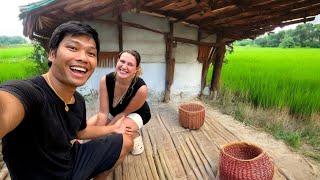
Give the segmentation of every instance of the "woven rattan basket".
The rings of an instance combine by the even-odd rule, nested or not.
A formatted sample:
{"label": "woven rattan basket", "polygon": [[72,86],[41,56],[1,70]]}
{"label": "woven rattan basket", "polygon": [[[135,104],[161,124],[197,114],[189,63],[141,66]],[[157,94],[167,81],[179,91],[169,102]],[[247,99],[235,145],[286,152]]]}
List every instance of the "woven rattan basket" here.
{"label": "woven rattan basket", "polygon": [[184,103],[186,104],[181,104],[179,107],[179,121],[182,127],[190,129],[198,129],[203,125],[205,117],[205,109],[203,105],[195,103]]}
{"label": "woven rattan basket", "polygon": [[272,160],[268,157],[267,153],[257,146],[249,143],[243,142],[234,142],[236,143],[231,143],[223,147],[221,151],[220,156],[219,172],[220,176],[219,175],[220,180],[272,180],[274,172],[274,168]]}

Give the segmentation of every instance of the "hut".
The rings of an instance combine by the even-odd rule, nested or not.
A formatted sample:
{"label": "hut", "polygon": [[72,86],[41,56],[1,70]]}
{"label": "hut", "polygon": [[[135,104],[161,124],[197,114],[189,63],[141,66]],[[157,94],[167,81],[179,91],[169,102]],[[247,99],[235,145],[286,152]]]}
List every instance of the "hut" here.
{"label": "hut", "polygon": [[149,98],[159,100],[168,101],[177,97],[193,97],[203,93],[206,83],[206,76],[209,65],[214,63],[214,71],[210,89],[213,94],[218,90],[220,74],[227,45],[236,40],[248,38],[254,38],[277,27],[314,20],[316,15],[320,13],[320,3],[316,0],[284,0],[280,1],[268,0],[143,0],[45,0],[21,7],[20,19],[23,19],[24,35],[39,42],[46,48],[49,38],[55,27],[64,22],[71,20],[77,20],[89,23],[98,31],[101,41],[101,52],[99,56],[98,66],[95,72],[86,84],[80,91],[85,94],[98,89],[99,78],[112,70],[118,53],[124,49],[137,49],[142,56],[143,77],[148,85],[150,90]]}

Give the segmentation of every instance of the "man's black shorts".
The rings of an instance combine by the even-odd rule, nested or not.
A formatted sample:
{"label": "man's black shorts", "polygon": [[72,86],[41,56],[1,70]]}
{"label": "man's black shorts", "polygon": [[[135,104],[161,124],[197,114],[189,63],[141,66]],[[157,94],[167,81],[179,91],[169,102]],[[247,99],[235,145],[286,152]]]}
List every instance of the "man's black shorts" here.
{"label": "man's black shorts", "polygon": [[93,140],[83,144],[75,143],[74,145],[76,146],[77,152],[75,156],[75,160],[72,172],[71,179],[78,180],[84,180],[92,178],[96,176],[103,171],[111,169],[119,158],[121,151],[123,142],[123,138],[122,134],[113,134],[104,138]]}

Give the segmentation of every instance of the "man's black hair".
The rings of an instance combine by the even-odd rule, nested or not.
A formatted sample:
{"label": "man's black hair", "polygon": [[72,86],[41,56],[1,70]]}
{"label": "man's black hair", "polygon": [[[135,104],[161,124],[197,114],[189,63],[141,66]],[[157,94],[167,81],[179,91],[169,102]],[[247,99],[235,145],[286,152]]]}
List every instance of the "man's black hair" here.
{"label": "man's black hair", "polygon": [[[77,21],[69,21],[67,22],[62,24],[57,27],[52,34],[49,43],[49,51],[55,51],[58,49],[59,45],[66,35],[86,35],[90,37],[95,41],[97,52],[98,55],[100,51],[100,43],[99,39],[98,34],[95,29],[93,29],[90,25]],[[49,67],[50,67],[52,63],[50,60],[48,63]]]}

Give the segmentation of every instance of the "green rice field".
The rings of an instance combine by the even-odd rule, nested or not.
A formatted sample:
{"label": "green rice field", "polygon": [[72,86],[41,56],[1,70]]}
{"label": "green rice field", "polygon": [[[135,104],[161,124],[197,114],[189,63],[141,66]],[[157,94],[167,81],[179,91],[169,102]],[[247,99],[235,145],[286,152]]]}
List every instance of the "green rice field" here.
{"label": "green rice field", "polygon": [[29,45],[30,46],[24,46],[5,48],[0,48],[0,83],[2,83],[8,80],[17,79],[21,79],[33,76],[37,73],[37,64],[33,61],[32,61],[30,57],[33,49],[33,47]]}
{"label": "green rice field", "polygon": [[[264,108],[275,107],[282,109],[288,109],[292,114],[299,115],[305,115],[309,116],[320,112],[320,49],[309,49],[295,48],[291,49],[275,48],[241,47],[235,47],[233,53],[227,55],[222,71],[221,78],[221,83],[222,87],[228,89],[253,104]],[[210,67],[207,80],[210,82],[212,71],[212,67]]]}

